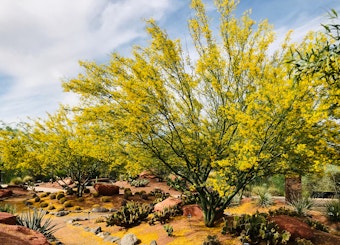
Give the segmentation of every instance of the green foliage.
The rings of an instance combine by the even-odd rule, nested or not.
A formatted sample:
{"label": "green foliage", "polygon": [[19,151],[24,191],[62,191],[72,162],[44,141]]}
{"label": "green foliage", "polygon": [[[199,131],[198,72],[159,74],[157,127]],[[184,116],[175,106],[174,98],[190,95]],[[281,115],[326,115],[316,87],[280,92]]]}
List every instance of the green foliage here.
{"label": "green foliage", "polygon": [[95,198],[100,196],[98,192],[93,192],[92,194],[93,198],[94,196]]}
{"label": "green foliage", "polygon": [[63,192],[59,192],[59,194],[58,192],[56,196],[57,200],[61,200],[60,199],[65,197],[65,194]]}
{"label": "green foliage", "polygon": [[15,178],[11,179],[10,184],[16,185],[20,185],[24,183],[23,179],[20,177],[13,177]]}
{"label": "green foliage", "polygon": [[65,201],[63,204],[63,205],[65,208],[69,207],[73,207],[73,203],[70,201]]}
{"label": "green foliage", "polygon": [[269,214],[270,216],[279,215],[286,215],[294,217],[295,216],[299,216],[299,214],[295,211],[288,209],[287,209],[284,207],[280,207],[280,208],[273,210],[269,210]]}
{"label": "green foliage", "polygon": [[322,223],[316,220],[310,219],[306,219],[305,222],[306,223],[313,228],[321,231],[326,232],[328,233],[329,231],[328,227],[326,226]]}
{"label": "green foliage", "polygon": [[206,239],[205,240],[202,245],[221,245],[221,244],[216,235],[208,235]]}
{"label": "green foliage", "polygon": [[41,202],[39,205],[40,208],[44,208],[48,206],[48,203],[46,202]]}
{"label": "green foliage", "polygon": [[40,202],[41,200],[41,198],[37,196],[37,197],[34,198],[35,203],[36,202]]}
{"label": "green foliage", "polygon": [[48,196],[48,194],[47,193],[43,193],[38,196],[41,198],[43,198]]}
{"label": "green foliage", "polygon": [[31,176],[28,175],[26,176],[22,179],[23,183],[27,183],[25,184],[29,183],[33,183],[34,182],[34,178]]}
{"label": "green foliage", "polygon": [[55,208],[55,206],[51,204],[50,204],[47,209],[50,210],[56,209]]}
{"label": "green foliage", "polygon": [[183,203],[183,205],[186,205],[199,203],[199,197],[198,193],[187,191],[186,191],[181,195],[181,199]]}
{"label": "green foliage", "polygon": [[186,180],[180,177],[172,175],[170,175],[166,180],[168,186],[172,187],[173,188],[178,191],[179,191],[183,192],[188,190]]}
{"label": "green foliage", "polygon": [[257,201],[257,205],[261,207],[267,207],[273,204],[272,198],[270,194],[269,194],[267,189],[265,188],[258,188],[254,191],[258,198]]}
{"label": "green foliage", "polygon": [[0,212],[5,212],[13,214],[16,212],[16,207],[9,204],[4,204],[0,203]]}
{"label": "green foliage", "polygon": [[295,197],[297,198],[293,198],[293,200],[288,204],[291,205],[293,207],[296,212],[297,212],[298,216],[306,216],[306,212],[313,206],[313,203],[311,199],[307,197]]}
{"label": "green foliage", "polygon": [[112,214],[107,220],[107,226],[111,226],[115,225],[120,226],[127,228],[132,227],[138,225],[147,218],[150,213],[152,209],[149,204],[144,204],[131,201],[132,202],[127,202],[126,205],[121,207],[117,212]]}
{"label": "green foliage", "polygon": [[313,245],[315,244],[311,241],[303,238],[296,238],[295,240],[297,245]]}
{"label": "green foliage", "polygon": [[55,193],[51,193],[49,196],[49,197],[51,200],[56,199],[57,195]]}
{"label": "green foliage", "polygon": [[108,196],[103,196],[102,198],[101,196],[101,201],[104,202],[110,202],[112,199]]}
{"label": "green foliage", "polygon": [[133,195],[131,189],[129,188],[125,188],[124,191],[124,199],[127,199]]}
{"label": "green foliage", "polygon": [[64,204],[67,200],[67,198],[65,197],[63,197],[59,199],[59,203],[62,204]]}
{"label": "green foliage", "polygon": [[146,179],[135,179],[137,180],[132,180],[130,183],[131,186],[138,187],[144,187],[148,185],[150,181]]}
{"label": "green foliage", "polygon": [[339,199],[330,202],[326,204],[326,209],[327,215],[329,220],[336,222],[340,222],[340,201]]}
{"label": "green foliage", "polygon": [[163,227],[166,232],[168,236],[172,236],[173,235],[173,231],[174,231],[172,226],[167,224],[168,225],[164,225]]}
{"label": "green foliage", "polygon": [[168,223],[172,217],[182,215],[182,210],[177,206],[174,207],[170,208],[163,208],[165,209],[161,211],[157,211],[153,213],[148,223],[151,225],[155,225],[156,222],[158,222],[162,224]]}
{"label": "green foliage", "polygon": [[228,232],[232,234],[232,235],[241,236],[241,240],[243,243],[246,242],[253,244],[257,244],[262,241],[266,241],[272,244],[285,244],[289,241],[290,237],[290,233],[286,231],[280,232],[278,226],[273,222],[267,220],[268,215],[264,213],[258,213],[251,215],[246,214],[241,216],[234,216],[233,221],[226,221],[226,222],[221,233],[225,234]]}
{"label": "green foliage", "polygon": [[23,213],[17,217],[17,220],[18,224],[26,227],[39,232],[42,233],[45,237],[49,238],[53,238],[53,233],[58,229],[55,224],[52,224],[52,222],[50,218],[45,218],[46,212],[40,209],[33,209],[33,211],[30,210],[25,213]]}

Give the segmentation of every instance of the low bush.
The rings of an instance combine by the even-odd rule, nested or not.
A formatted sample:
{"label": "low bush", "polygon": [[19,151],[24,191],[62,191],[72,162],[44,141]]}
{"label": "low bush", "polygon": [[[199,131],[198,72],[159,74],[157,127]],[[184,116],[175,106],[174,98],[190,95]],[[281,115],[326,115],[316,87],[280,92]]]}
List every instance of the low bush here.
{"label": "low bush", "polygon": [[132,227],[138,225],[147,218],[151,211],[151,209],[150,205],[135,202],[131,201],[133,202],[127,202],[126,205],[121,207],[117,212],[113,214],[106,220],[107,226],[111,226],[115,225],[120,226],[127,228]]}
{"label": "low bush", "polygon": [[37,196],[37,197],[34,198],[35,203],[36,202],[40,202],[41,198]]}
{"label": "low bush", "polygon": [[9,204],[1,204],[0,202],[0,212],[5,212],[13,214],[17,211],[16,210],[15,206],[13,206]]}
{"label": "low bush", "polygon": [[108,196],[103,196],[101,199],[102,202],[110,202],[112,199]]}
{"label": "low bush", "polygon": [[241,216],[234,216],[233,221],[226,221],[222,231],[223,234],[229,233],[236,236],[240,236],[243,243],[258,244],[262,241],[266,241],[268,245],[269,244],[285,244],[289,241],[290,237],[290,233],[286,231],[280,232],[278,226],[273,222],[267,220],[268,216],[267,214],[257,212],[256,214],[250,215],[246,214]]}
{"label": "low bush", "polygon": [[168,236],[172,236],[173,234],[173,227],[170,225],[164,225],[163,227],[166,232]]}
{"label": "low bush", "polygon": [[53,233],[57,230],[56,225],[52,223],[50,218],[45,218],[46,212],[40,209],[33,209],[33,211],[30,210],[25,213],[23,213],[17,217],[17,220],[18,224],[39,232],[43,234],[45,237],[49,238],[53,238]]}
{"label": "low bush", "polygon": [[44,202],[41,202],[39,206],[42,208],[44,208],[48,206],[48,203]]}
{"label": "low bush", "polygon": [[328,218],[330,221],[339,222],[340,220],[340,200],[338,199],[339,200],[332,201],[326,204],[326,210]]}
{"label": "low bush", "polygon": [[12,179],[11,178],[10,184],[15,185],[22,185],[24,182],[22,178],[20,177],[16,177]]}
{"label": "low bush", "polygon": [[299,216],[306,216],[307,210],[308,210],[312,207],[313,203],[311,199],[307,197],[303,197],[299,198],[293,198],[293,200],[288,204],[292,206],[298,215]]}
{"label": "low bush", "polygon": [[51,193],[49,196],[49,197],[51,200],[56,199],[56,194],[55,193]]}
{"label": "low bush", "polygon": [[64,192],[58,192],[56,196],[57,200],[61,200],[60,199],[65,197],[65,196]]}
{"label": "low bush", "polygon": [[44,198],[48,196],[47,193],[43,192],[45,193],[41,193],[39,196],[40,198]]}
{"label": "low bush", "polygon": [[66,199],[68,198],[64,197],[60,199],[59,198],[59,203],[62,204],[63,204],[68,200]]}
{"label": "low bush", "polygon": [[72,207],[73,207],[73,203],[70,201],[65,201],[63,204],[63,205],[65,208]]}
{"label": "low bush", "polygon": [[206,239],[203,243],[202,245],[221,245],[221,244],[216,235],[210,236],[212,235],[208,235]]}
{"label": "low bush", "polygon": [[171,208],[165,208],[163,211],[159,211],[152,213],[152,216],[149,222],[150,225],[154,225],[156,222],[160,222],[162,224],[168,223],[172,217],[182,215],[183,212],[182,211],[178,206]]}
{"label": "low bush", "polygon": [[146,179],[135,179],[137,180],[132,180],[130,183],[131,186],[138,187],[144,187],[148,185],[150,181]]}

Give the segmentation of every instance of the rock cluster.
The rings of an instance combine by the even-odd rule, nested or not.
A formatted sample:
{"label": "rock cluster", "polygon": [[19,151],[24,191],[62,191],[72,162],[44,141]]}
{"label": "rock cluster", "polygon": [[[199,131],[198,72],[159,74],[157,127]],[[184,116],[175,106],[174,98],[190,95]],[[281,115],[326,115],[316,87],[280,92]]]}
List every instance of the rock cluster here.
{"label": "rock cluster", "polygon": [[112,184],[102,183],[96,183],[94,186],[94,188],[97,192],[99,195],[106,196],[112,196],[118,194],[119,194],[119,186],[117,186]]}

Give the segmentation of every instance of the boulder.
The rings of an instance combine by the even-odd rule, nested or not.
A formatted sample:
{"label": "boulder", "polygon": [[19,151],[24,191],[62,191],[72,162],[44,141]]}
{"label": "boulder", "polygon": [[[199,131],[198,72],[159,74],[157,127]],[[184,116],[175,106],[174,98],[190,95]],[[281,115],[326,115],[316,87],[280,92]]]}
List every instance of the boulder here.
{"label": "boulder", "polygon": [[0,224],[0,238],[1,244],[13,244],[28,245],[48,245],[50,244],[46,238],[40,233],[23,226],[13,225]]}
{"label": "boulder", "polygon": [[278,215],[273,217],[272,216],[271,220],[278,225],[281,230],[285,230],[291,233],[291,239],[295,240],[297,238],[304,238],[308,240],[311,240],[314,236],[312,228],[309,225],[295,217],[293,217],[286,215]]}
{"label": "boulder", "polygon": [[0,223],[5,224],[12,225],[16,225],[16,216],[15,216],[12,214],[5,212],[0,212]]}
{"label": "boulder", "polygon": [[99,193],[97,194],[105,196],[110,196],[114,195],[119,194],[119,186],[113,185],[114,184],[101,183],[97,183],[94,185],[94,189]]}
{"label": "boulder", "polygon": [[204,217],[203,211],[202,210],[199,205],[195,204],[191,204],[193,205],[186,205],[182,207],[183,215],[183,216],[193,218],[199,218],[199,219]]}
{"label": "boulder", "polygon": [[9,197],[13,195],[13,191],[12,190],[0,189],[0,198]]}
{"label": "boulder", "polygon": [[155,179],[156,177],[151,171],[145,170],[143,172],[139,174],[140,179],[141,178],[148,179]]}
{"label": "boulder", "polygon": [[169,197],[167,198],[161,202],[156,204],[154,207],[154,211],[162,211],[166,208],[170,208],[174,207],[178,205],[182,202],[180,199],[172,197]]}
{"label": "boulder", "polygon": [[127,234],[124,236],[123,237],[120,242],[120,245],[135,245],[139,242],[138,241],[137,237],[133,234]]}

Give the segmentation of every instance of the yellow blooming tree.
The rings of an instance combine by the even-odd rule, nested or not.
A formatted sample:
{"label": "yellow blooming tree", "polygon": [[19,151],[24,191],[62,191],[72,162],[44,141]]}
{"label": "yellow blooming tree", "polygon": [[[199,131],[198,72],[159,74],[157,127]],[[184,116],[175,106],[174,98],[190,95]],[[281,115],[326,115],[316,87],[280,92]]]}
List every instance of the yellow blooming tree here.
{"label": "yellow blooming tree", "polygon": [[[77,195],[82,196],[85,187],[89,180],[101,174],[107,165],[107,162],[97,154],[92,153],[97,150],[96,146],[96,142],[92,142],[91,148],[84,141],[85,135],[81,134],[84,130],[80,124],[76,124],[72,119],[73,114],[64,108],[61,108],[56,114],[48,116],[48,119],[44,120],[37,120],[31,127],[30,136],[35,145],[31,150],[37,157],[40,161],[41,165],[50,176],[57,179],[67,176],[71,178],[77,185]],[[87,134],[92,134],[88,130]]]}
{"label": "yellow blooming tree", "polygon": [[125,152],[121,157],[132,168],[139,168],[141,164],[162,165],[167,167],[172,173],[185,179],[193,190],[197,191],[205,217],[205,224],[210,227],[229,204],[234,196],[255,178],[275,173],[284,173],[290,169],[293,156],[300,159],[294,166],[301,171],[312,171],[323,163],[324,154],[317,154],[318,149],[326,147],[319,134],[322,130],[316,127],[318,122],[327,119],[321,104],[315,103],[315,90],[308,85],[308,81],[302,80],[298,83],[288,76],[291,67],[284,61],[290,48],[285,44],[281,51],[270,57],[267,51],[274,38],[271,26],[265,21],[256,24],[246,11],[241,18],[235,18],[236,1],[216,0],[215,4],[220,15],[219,35],[214,34],[208,20],[203,3],[199,0],[193,0],[191,5],[196,14],[189,21],[189,27],[195,51],[190,57],[183,51],[180,40],[172,40],[153,20],[147,21],[147,32],[151,35],[150,45],[144,48],[135,46],[131,57],[123,57],[118,54],[113,54],[109,64],[101,65],[91,62],[81,62],[85,72],[63,84],[66,91],[71,91],[80,94],[83,104],[82,115],[74,119],[82,122],[87,120],[93,127],[100,126],[110,139],[107,143],[122,150],[116,152],[118,158],[120,152]]}

